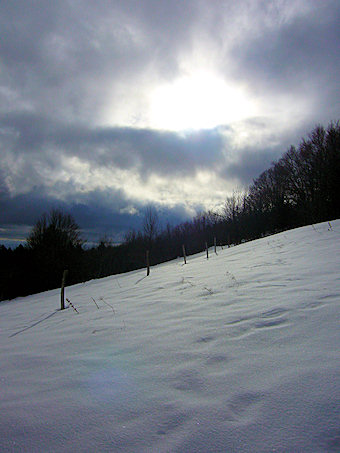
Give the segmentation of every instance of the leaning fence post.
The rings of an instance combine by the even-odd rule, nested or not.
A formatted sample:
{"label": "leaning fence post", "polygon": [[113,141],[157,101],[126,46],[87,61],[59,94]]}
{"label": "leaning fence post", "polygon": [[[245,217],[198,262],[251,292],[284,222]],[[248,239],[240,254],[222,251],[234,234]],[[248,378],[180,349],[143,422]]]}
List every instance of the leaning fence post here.
{"label": "leaning fence post", "polygon": [[186,263],[186,253],[185,246],[183,243],[182,247],[184,262],[185,265]]}
{"label": "leaning fence post", "polygon": [[207,242],[205,242],[206,252],[207,259],[209,259],[208,245]]}
{"label": "leaning fence post", "polygon": [[150,272],[150,265],[149,250],[147,250],[146,253],[146,258],[147,272],[147,276],[149,276]]}
{"label": "leaning fence post", "polygon": [[65,309],[64,291],[65,286],[66,278],[68,271],[69,270],[64,270],[62,279],[61,288],[61,310]]}

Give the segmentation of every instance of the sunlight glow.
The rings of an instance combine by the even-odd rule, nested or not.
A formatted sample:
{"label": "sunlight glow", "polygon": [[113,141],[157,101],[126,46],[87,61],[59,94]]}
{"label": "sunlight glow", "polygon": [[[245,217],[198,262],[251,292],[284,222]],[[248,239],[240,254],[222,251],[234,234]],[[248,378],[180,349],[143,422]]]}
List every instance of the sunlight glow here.
{"label": "sunlight glow", "polygon": [[150,118],[150,123],[156,128],[171,130],[198,129],[207,129],[231,122],[237,121],[256,114],[256,107],[254,101],[247,97],[246,93],[241,88],[227,85],[224,80],[210,73],[201,71],[190,75],[184,76],[178,79],[171,84],[167,84],[156,88],[151,95]]}

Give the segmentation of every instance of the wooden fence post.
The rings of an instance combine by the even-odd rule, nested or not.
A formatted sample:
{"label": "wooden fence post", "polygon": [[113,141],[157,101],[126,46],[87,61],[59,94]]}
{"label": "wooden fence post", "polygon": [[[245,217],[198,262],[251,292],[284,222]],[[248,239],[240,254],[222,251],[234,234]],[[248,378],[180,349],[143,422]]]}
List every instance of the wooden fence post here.
{"label": "wooden fence post", "polygon": [[185,265],[186,263],[186,253],[185,246],[183,243],[182,247],[184,262]]}
{"label": "wooden fence post", "polygon": [[65,309],[64,291],[65,286],[66,278],[68,271],[69,270],[64,270],[62,279],[61,290],[61,310]]}
{"label": "wooden fence post", "polygon": [[150,265],[149,250],[147,250],[146,253],[146,258],[147,272],[147,276],[149,276],[150,272]]}
{"label": "wooden fence post", "polygon": [[214,237],[214,250],[215,254],[217,254],[216,245],[216,237]]}
{"label": "wooden fence post", "polygon": [[209,259],[208,245],[207,242],[205,242],[206,252],[207,259]]}

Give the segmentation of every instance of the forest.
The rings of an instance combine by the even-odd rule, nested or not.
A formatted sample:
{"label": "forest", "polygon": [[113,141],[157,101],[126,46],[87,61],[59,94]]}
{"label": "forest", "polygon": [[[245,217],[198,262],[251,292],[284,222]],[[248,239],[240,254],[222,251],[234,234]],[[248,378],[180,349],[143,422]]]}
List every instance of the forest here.
{"label": "forest", "polygon": [[187,257],[215,244],[219,246],[230,246],[292,228],[340,218],[340,121],[329,123],[327,128],[317,125],[297,147],[292,146],[275,162],[254,180],[246,192],[240,193],[236,192],[225,200],[224,207],[218,212],[211,210],[198,214],[191,220],[175,226],[167,225],[161,229],[156,208],[148,207],[146,211],[142,231],[129,231],[120,245],[114,245],[104,237],[97,247],[85,248],[80,228],[71,215],[57,210],[42,215],[33,228],[24,245],[19,246],[13,250],[0,245],[0,301],[60,287],[63,271],[68,269],[67,284],[69,285],[145,267],[147,250],[152,265],[167,261],[183,255],[184,247]]}

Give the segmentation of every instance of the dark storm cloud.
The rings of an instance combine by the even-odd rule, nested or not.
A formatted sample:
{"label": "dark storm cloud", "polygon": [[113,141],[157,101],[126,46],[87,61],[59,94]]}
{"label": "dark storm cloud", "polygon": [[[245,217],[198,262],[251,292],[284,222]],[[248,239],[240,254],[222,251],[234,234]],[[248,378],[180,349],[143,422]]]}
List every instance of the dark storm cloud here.
{"label": "dark storm cloud", "polygon": [[[29,233],[30,229],[42,214],[54,209],[60,209],[73,215],[83,232],[84,238],[90,242],[97,241],[104,234],[118,242],[122,240],[127,231],[133,230],[142,230],[145,206],[135,200],[129,200],[121,191],[96,190],[77,196],[77,203],[71,197],[67,200],[62,201],[57,198],[47,194],[44,187],[37,187],[28,193],[10,197],[0,197],[0,237],[25,239]],[[175,225],[190,218],[182,205],[178,205],[171,208],[157,206],[161,228],[168,224]],[[124,208],[130,205],[135,209],[129,213]]]}
{"label": "dark storm cloud", "polygon": [[[255,154],[253,149],[245,149],[239,152],[237,161],[232,162],[223,169],[222,169],[221,173],[226,179],[233,178],[237,175],[237,179],[242,187],[247,187],[254,177],[258,176],[273,163],[274,152],[273,148],[265,150],[261,150],[256,153]],[[278,153],[282,150],[280,149]]]}
{"label": "dark storm cloud", "polygon": [[[75,216],[78,223],[84,228],[112,228],[113,232],[118,233],[122,227],[126,228],[130,225],[123,222],[129,215],[118,215],[119,209],[129,202],[120,192],[110,191],[109,195],[106,191],[93,191],[82,196],[77,196],[77,202],[74,202],[71,196],[69,200],[62,201],[57,198],[47,194],[44,187],[37,187],[26,194],[21,194],[14,197],[10,200],[6,200],[2,202],[0,220],[1,224],[13,224],[32,225],[42,214],[56,208],[71,212]],[[18,219],[18,211],[22,212]]]}
{"label": "dark storm cloud", "polygon": [[43,211],[48,211],[56,206],[58,202],[61,208],[62,208],[63,203],[59,201],[51,199],[45,192],[45,187],[38,187],[40,188],[35,188],[31,191],[25,194],[20,194],[13,197],[8,196],[0,198],[0,225],[12,224],[31,225],[40,217]]}
{"label": "dark storm cloud", "polygon": [[173,132],[161,131],[146,129],[140,129],[107,127],[92,129],[66,128],[55,137],[55,143],[68,153],[76,155],[91,162],[92,164],[102,166],[114,166],[122,169],[135,167],[139,170],[141,175],[147,176],[151,173],[164,174],[168,175],[182,173],[193,173],[199,168],[204,167],[208,168],[222,158],[223,140],[218,130],[205,130],[189,132],[184,135]]}
{"label": "dark storm cloud", "polygon": [[0,115],[0,143],[9,135],[11,139],[11,151],[26,161],[28,166],[36,163],[35,159],[39,158],[42,165],[47,164],[51,160],[55,164],[62,155],[69,156],[76,156],[85,161],[90,162],[92,167],[113,167],[123,169],[137,169],[141,176],[147,176],[151,173],[164,174],[168,176],[172,174],[193,173],[200,168],[212,168],[222,159],[224,143],[218,129],[195,131],[180,134],[173,132],[144,129],[122,128],[117,127],[95,128],[74,124],[62,124],[38,115],[18,113],[18,114]]}
{"label": "dark storm cloud", "polygon": [[185,8],[177,2],[141,1],[104,1],[95,4],[91,1],[70,2],[61,0],[52,2],[25,0],[13,2],[0,2],[0,21],[1,35],[0,54],[2,65],[2,79],[7,88],[2,94],[5,102],[36,109],[51,115],[90,120],[94,120],[107,96],[108,88],[115,90],[113,81],[128,80],[132,82],[142,74],[150,65],[164,77],[169,77],[177,68],[176,54],[186,41],[190,42],[190,25],[194,17],[193,2],[185,1]]}
{"label": "dark storm cloud", "polygon": [[[265,88],[272,94],[284,92],[295,92],[300,95],[324,97],[330,93],[335,94],[335,89],[338,85],[338,76],[340,68],[339,54],[340,40],[339,28],[340,16],[339,2],[331,1],[306,3],[311,7],[305,14],[300,15],[289,21],[283,22],[277,27],[263,26],[263,30],[246,42],[241,42],[234,46],[232,53],[236,73],[252,84],[257,89]],[[336,99],[332,98],[333,103],[339,101],[339,92]]]}

